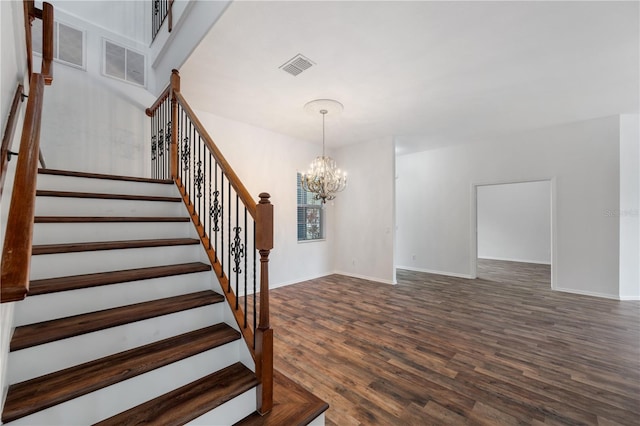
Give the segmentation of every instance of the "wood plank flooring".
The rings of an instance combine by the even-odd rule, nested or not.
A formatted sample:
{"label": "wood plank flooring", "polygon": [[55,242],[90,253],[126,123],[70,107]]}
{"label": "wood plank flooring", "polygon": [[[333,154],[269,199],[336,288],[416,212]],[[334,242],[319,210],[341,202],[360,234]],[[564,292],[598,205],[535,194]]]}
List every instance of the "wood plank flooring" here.
{"label": "wood plank flooring", "polygon": [[549,266],[482,260],[479,264],[479,279],[471,280],[398,270],[398,284],[394,286],[334,275],[273,290],[270,294],[275,359],[274,367],[328,403],[330,407],[326,414],[326,425],[427,425],[431,424],[540,425],[640,425],[640,302],[610,300],[550,291]]}

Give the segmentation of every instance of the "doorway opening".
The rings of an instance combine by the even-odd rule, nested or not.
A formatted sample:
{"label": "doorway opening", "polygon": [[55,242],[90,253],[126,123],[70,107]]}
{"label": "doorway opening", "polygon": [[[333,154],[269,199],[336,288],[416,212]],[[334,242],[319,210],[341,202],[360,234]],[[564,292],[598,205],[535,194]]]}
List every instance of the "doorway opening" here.
{"label": "doorway opening", "polygon": [[504,280],[511,282],[518,281],[554,288],[554,264],[553,260],[555,236],[554,217],[554,179],[549,179],[529,181],[475,184],[473,188],[473,207],[474,213],[472,223],[472,271],[474,277],[488,279],[498,282]]}

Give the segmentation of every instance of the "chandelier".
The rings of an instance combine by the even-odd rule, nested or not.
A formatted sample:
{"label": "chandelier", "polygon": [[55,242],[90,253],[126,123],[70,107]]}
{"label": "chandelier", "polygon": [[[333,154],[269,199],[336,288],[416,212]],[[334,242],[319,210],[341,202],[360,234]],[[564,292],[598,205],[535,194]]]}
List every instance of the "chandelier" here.
{"label": "chandelier", "polygon": [[335,200],[335,193],[345,190],[347,181],[345,173],[338,169],[335,160],[325,155],[325,116],[330,113],[335,114],[341,112],[343,108],[342,104],[334,100],[320,99],[307,103],[304,108],[307,112],[320,113],[322,116],[322,156],[316,157],[311,164],[309,170],[301,178],[302,188],[306,191],[313,193],[316,200],[322,200],[323,205],[328,200]]}

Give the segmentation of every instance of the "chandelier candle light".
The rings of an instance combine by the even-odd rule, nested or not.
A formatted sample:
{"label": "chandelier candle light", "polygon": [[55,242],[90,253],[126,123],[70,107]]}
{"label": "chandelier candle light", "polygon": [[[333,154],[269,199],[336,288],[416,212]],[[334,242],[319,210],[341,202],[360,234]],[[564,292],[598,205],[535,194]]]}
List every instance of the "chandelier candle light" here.
{"label": "chandelier candle light", "polygon": [[309,170],[301,178],[301,183],[304,190],[314,193],[314,199],[322,201],[323,205],[328,200],[335,200],[335,193],[342,191],[346,188],[346,174],[337,168],[336,162],[332,158],[325,155],[325,116],[328,114],[336,115],[342,112],[343,108],[342,104],[334,100],[324,99],[319,99],[307,103],[303,108],[310,113],[320,113],[322,116],[322,156],[316,157],[311,164]]}

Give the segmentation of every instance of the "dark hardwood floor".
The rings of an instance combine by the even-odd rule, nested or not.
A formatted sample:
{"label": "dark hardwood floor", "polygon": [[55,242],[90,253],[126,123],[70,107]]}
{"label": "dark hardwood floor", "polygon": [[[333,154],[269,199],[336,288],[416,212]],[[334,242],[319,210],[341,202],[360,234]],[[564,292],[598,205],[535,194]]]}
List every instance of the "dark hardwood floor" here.
{"label": "dark hardwood floor", "polygon": [[336,275],[284,287],[271,292],[272,325],[275,332],[275,368],[330,404],[326,417],[326,425],[429,425],[433,424],[640,425],[640,302],[624,302],[550,291],[549,266],[495,261],[479,261],[479,279],[471,280],[398,270],[398,284],[394,286]]}

